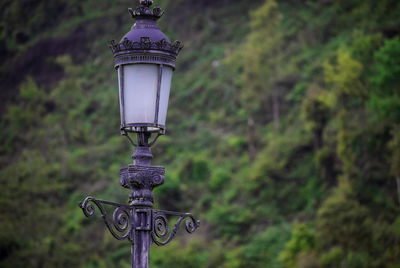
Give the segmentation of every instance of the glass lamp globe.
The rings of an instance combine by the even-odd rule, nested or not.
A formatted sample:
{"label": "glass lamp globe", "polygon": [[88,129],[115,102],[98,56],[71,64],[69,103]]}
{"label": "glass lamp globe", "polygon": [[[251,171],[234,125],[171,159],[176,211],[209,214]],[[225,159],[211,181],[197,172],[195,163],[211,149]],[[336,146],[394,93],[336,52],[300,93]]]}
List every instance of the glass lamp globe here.
{"label": "glass lamp globe", "polygon": [[172,75],[175,68],[176,57],[183,46],[180,41],[170,42],[164,33],[162,33],[156,22],[162,16],[163,12],[158,8],[150,9],[151,1],[141,1],[142,5],[135,10],[129,9],[132,16],[136,21],[132,28],[122,39],[119,43],[112,41],[110,46],[113,52],[115,60],[115,66],[118,76],[121,122],[121,130],[125,132],[156,132],[164,135],[166,127],[166,120]]}

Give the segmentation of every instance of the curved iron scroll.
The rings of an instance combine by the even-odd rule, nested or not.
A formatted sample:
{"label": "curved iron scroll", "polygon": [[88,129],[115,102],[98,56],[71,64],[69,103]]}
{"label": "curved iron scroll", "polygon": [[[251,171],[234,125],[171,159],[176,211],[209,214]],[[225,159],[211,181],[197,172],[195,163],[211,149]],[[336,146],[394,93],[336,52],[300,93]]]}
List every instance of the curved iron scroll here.
{"label": "curved iron scroll", "polygon": [[[153,210],[153,229],[151,233],[151,236],[154,243],[159,246],[163,246],[169,243],[173,238],[176,234],[182,221],[185,220],[185,228],[188,233],[193,233],[200,225],[200,221],[195,219],[193,215],[189,213],[183,213],[168,211],[157,210]],[[168,222],[167,215],[174,216],[179,216],[178,220],[174,226],[171,232],[169,232]]]}
{"label": "curved iron scroll", "polygon": [[[129,239],[133,244],[133,238],[131,225],[133,224],[133,219],[131,211],[135,210],[130,206],[113,202],[101,200],[98,200],[90,196],[81,203],[79,205],[86,217],[91,217],[95,214],[95,210],[94,203],[98,208],[102,216],[104,222],[110,232],[116,239],[120,240]],[[110,205],[115,207],[113,214],[112,221],[108,220],[107,213],[103,205]]]}

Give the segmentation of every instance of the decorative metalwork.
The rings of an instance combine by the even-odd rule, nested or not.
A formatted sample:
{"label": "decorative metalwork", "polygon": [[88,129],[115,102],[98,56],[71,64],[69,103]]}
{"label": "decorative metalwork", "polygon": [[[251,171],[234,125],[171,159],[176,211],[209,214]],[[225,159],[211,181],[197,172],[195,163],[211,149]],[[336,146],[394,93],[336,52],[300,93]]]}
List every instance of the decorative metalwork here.
{"label": "decorative metalwork", "polygon": [[[185,228],[188,233],[193,233],[200,225],[200,221],[196,220],[192,214],[177,212],[152,209],[153,203],[153,196],[152,189],[164,183],[165,170],[164,167],[151,166],[150,164],[153,157],[151,153],[149,145],[150,133],[138,133],[139,146],[137,146],[132,157],[134,160],[134,164],[120,170],[120,185],[131,190],[130,196],[130,205],[95,199],[89,196],[79,205],[83,212],[88,217],[92,217],[95,213],[95,205],[99,210],[105,224],[111,233],[116,239],[121,240],[128,239],[132,245],[132,267],[137,268],[148,268],[148,252],[151,240],[158,246],[163,246],[169,243],[175,236],[179,229],[182,222],[185,221]],[[115,207],[112,218],[107,218],[107,212],[104,205],[109,205]],[[168,217],[178,217],[177,221],[170,232]]]}
{"label": "decorative metalwork", "polygon": [[[153,1],[147,0],[142,0],[140,6],[134,10],[130,8],[129,11],[131,15],[136,21],[130,32],[125,35],[119,43],[114,40],[110,41],[109,46],[114,54],[115,62],[115,68],[119,68],[119,66],[127,64],[145,63],[154,64],[163,64],[175,68],[176,57],[183,47],[182,41],[177,41],[171,42],[161,31],[156,22],[162,15],[163,11],[159,8],[149,9]],[[143,33],[145,29],[145,35]]]}
{"label": "decorative metalwork", "polygon": [[140,6],[134,10],[131,8],[128,9],[132,17],[136,19],[141,17],[150,18],[154,19],[155,20],[159,19],[164,13],[165,12],[161,9],[157,7],[152,10],[151,11],[150,7],[153,3],[153,1],[151,0],[141,0],[140,2],[141,6]]}
{"label": "decorative metalwork", "polygon": [[[114,56],[115,62],[114,66],[119,72],[119,83],[121,111],[121,129],[123,133],[130,132],[141,132],[141,127],[146,127],[149,132],[157,133],[161,135],[165,134],[166,129],[164,122],[159,122],[159,110],[162,75],[164,67],[170,67],[175,70],[176,57],[183,47],[182,41],[175,41],[171,42],[165,34],[160,29],[156,22],[158,18],[162,15],[161,9],[157,8],[150,10],[151,1],[141,1],[141,6],[134,11],[130,8],[129,11],[136,20],[136,22],[129,32],[118,42],[114,40],[110,41],[109,46]],[[125,111],[126,104],[123,99],[125,89],[124,80],[124,66],[134,64],[151,64],[158,65],[159,69],[157,88],[157,97],[153,122],[126,122]]]}
{"label": "decorative metalwork", "polygon": [[[200,221],[195,219],[193,215],[189,213],[183,213],[170,211],[158,210],[123,204],[102,200],[98,200],[89,196],[81,203],[79,205],[86,217],[91,217],[95,215],[95,209],[94,205],[96,205],[102,216],[103,221],[110,232],[116,239],[121,240],[128,239],[133,244],[135,244],[135,231],[151,231],[151,238],[154,243],[159,246],[163,246],[169,243],[176,235],[182,222],[185,221],[185,228],[188,233],[193,233],[200,225]],[[149,220],[143,221],[147,224],[136,225],[133,219],[134,215],[144,213]],[[110,205],[116,207],[113,212],[112,221],[108,219],[106,210],[103,205]],[[169,231],[169,222],[167,216],[177,216],[179,217],[172,230],[173,231]]]}
{"label": "decorative metalwork", "polygon": [[141,5],[149,7],[150,6],[153,4],[153,0],[141,0],[139,1]]}
{"label": "decorative metalwork", "polygon": [[139,41],[134,41],[130,40],[126,37],[119,43],[112,39],[109,43],[110,48],[114,54],[120,52],[130,50],[158,50],[170,52],[177,55],[183,47],[183,43],[177,40],[173,42],[170,42],[163,38],[163,39],[156,41],[152,41],[148,36],[142,36]]}
{"label": "decorative metalwork", "polygon": [[[153,229],[151,235],[152,235],[152,239],[155,244],[159,246],[163,246],[169,243],[173,239],[177,232],[179,228],[181,223],[185,220],[185,228],[188,233],[193,233],[200,225],[200,221],[196,220],[192,214],[188,213],[183,213],[168,211],[157,210],[153,210]],[[171,232],[169,232],[168,220],[166,215],[175,216],[180,216],[173,228]],[[159,240],[163,238],[165,240]]]}
{"label": "decorative metalwork", "polygon": [[[137,165],[130,165],[126,168],[122,168],[120,171],[120,185],[131,190],[130,199],[131,204],[138,205],[145,205],[152,206],[154,197],[153,196],[152,189],[164,183],[164,177],[165,169],[162,167],[145,166]],[[147,157],[144,155],[138,155],[137,159]]]}
{"label": "decorative metalwork", "polygon": [[[107,201],[102,200],[98,200],[94,198],[89,196],[78,206],[83,210],[83,212],[86,217],[91,217],[95,215],[95,208],[93,204],[95,204],[99,210],[102,216],[103,221],[110,232],[116,239],[121,240],[129,239],[133,243],[134,243],[132,234],[131,230],[132,216],[133,207],[128,205]],[[107,215],[106,210],[103,205],[110,205],[116,207],[114,210],[112,219],[111,223]]]}
{"label": "decorative metalwork", "polygon": [[[162,76],[164,66],[175,68],[175,60],[183,45],[180,41],[170,42],[166,36],[161,31],[156,23],[157,19],[162,16],[163,12],[159,7],[150,10],[153,0],[140,0],[141,5],[135,10],[129,9],[132,17],[136,19],[136,23],[120,42],[110,41],[110,47],[115,57],[115,68],[119,70],[120,80],[121,124],[121,134],[127,136],[131,143],[136,146],[133,156],[134,163],[120,170],[120,185],[131,190],[129,197],[129,205],[96,199],[89,196],[79,205],[86,217],[92,217],[95,213],[97,207],[107,228],[114,237],[119,240],[127,239],[131,242],[132,262],[132,268],[148,268],[149,248],[152,241],[159,246],[167,245],[175,236],[184,220],[187,233],[193,233],[200,225],[200,221],[196,220],[192,214],[152,209],[154,200],[153,189],[164,183],[165,171],[164,167],[150,166],[153,157],[150,148],[161,134],[165,134],[165,126],[158,123],[158,109]],[[154,123],[126,123],[124,111],[125,104],[124,99],[124,65],[137,63],[156,64],[159,68],[157,87],[157,97]],[[138,137],[136,145],[128,136],[128,132],[136,132]],[[170,232],[168,218],[179,217]],[[107,216],[106,205],[114,208],[112,217]],[[153,133],[157,133],[156,138],[149,142]]]}
{"label": "decorative metalwork", "polygon": [[117,67],[122,65],[133,64],[143,63],[154,64],[161,64],[169,66],[175,69],[175,56],[169,53],[162,53],[161,49],[159,52],[151,50],[153,51],[147,54],[142,51],[129,50],[125,50],[120,53],[115,55],[115,66]]}

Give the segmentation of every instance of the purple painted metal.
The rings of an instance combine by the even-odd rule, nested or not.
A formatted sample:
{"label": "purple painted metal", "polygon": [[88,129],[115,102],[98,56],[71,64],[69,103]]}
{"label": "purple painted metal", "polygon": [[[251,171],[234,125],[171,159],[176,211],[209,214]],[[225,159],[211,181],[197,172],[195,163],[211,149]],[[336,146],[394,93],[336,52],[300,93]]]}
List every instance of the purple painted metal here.
{"label": "purple painted metal", "polygon": [[125,187],[127,183],[131,191],[130,198],[130,204],[136,207],[141,207],[140,212],[136,213],[134,220],[136,226],[135,239],[136,243],[132,247],[132,267],[137,268],[148,268],[149,258],[149,250],[151,242],[151,213],[154,199],[152,189],[164,183],[164,174],[165,172],[163,167],[151,167],[150,164],[152,157],[150,147],[143,147],[137,147],[132,157],[134,160],[134,164],[128,166],[127,174],[128,173],[127,181],[124,181],[121,185]]}
{"label": "purple painted metal", "polygon": [[[104,222],[111,233],[116,239],[121,240],[127,239],[131,242],[132,264],[132,268],[149,268],[149,249],[152,242],[159,246],[163,246],[169,243],[175,236],[182,222],[185,221],[186,232],[192,233],[200,226],[200,222],[196,220],[192,214],[168,211],[156,210],[152,209],[153,205],[153,196],[152,189],[164,183],[164,168],[151,166],[150,164],[153,157],[150,149],[147,145],[149,136],[145,133],[141,133],[142,137],[139,138],[141,146],[137,146],[132,156],[134,164],[120,170],[120,185],[131,190],[129,197],[130,203],[129,205],[96,199],[89,196],[79,205],[87,217],[92,217],[95,213],[95,208],[93,204],[97,206],[100,211]],[[169,224],[167,216],[172,216],[179,217],[171,231],[169,231]],[[107,205],[115,207],[113,214],[112,220],[109,219],[104,205]]]}
{"label": "purple painted metal", "polygon": [[[120,82],[121,130],[125,132],[141,132],[140,127],[146,127],[145,131],[152,132],[157,132],[162,135],[165,134],[165,126],[158,124],[158,117],[161,80],[162,78],[162,66],[166,65],[175,69],[176,57],[184,45],[179,41],[171,42],[165,34],[160,29],[156,21],[162,16],[163,12],[160,8],[149,9],[153,1],[145,0],[147,1],[140,1],[141,5],[135,10],[129,9],[129,11],[136,22],[130,31],[123,37],[118,44],[114,39],[110,43],[110,47],[114,55],[115,61],[115,69],[123,69],[123,66],[129,64],[154,64],[159,65],[159,81],[157,91],[157,98],[156,102],[154,123],[140,123],[130,124],[125,121],[125,104],[123,100],[124,88],[123,76],[119,76]],[[123,70],[119,72],[123,75]]]}
{"label": "purple painted metal", "polygon": [[[132,156],[134,163],[126,168],[122,168],[120,172],[120,185],[131,190],[130,197],[130,205],[136,208],[133,221],[135,226],[134,239],[135,243],[132,246],[132,267],[137,268],[148,268],[149,254],[149,248],[152,241],[159,246],[165,245],[170,242],[175,235],[182,221],[186,219],[186,230],[190,233],[194,232],[200,225],[200,222],[195,220],[191,214],[185,213],[162,211],[152,209],[154,198],[152,191],[154,188],[163,184],[165,171],[163,167],[150,166],[153,156],[152,156],[148,141],[150,137],[147,133],[140,133],[139,141],[139,145],[135,150]],[[172,215],[180,217],[171,232],[168,232],[168,221],[165,215]],[[157,237],[165,240],[163,241],[157,239]]]}
{"label": "purple painted metal", "polygon": [[175,68],[176,57],[184,45],[180,41],[170,42],[166,35],[161,31],[154,18],[152,15],[144,16],[136,17],[136,22],[130,31],[123,37],[119,43],[114,40],[110,41],[110,46],[115,58],[115,68],[121,65],[128,64],[146,63],[153,64],[163,64]]}
{"label": "purple painted metal", "polygon": [[[154,200],[152,190],[164,183],[164,167],[151,166],[152,155],[150,147],[157,139],[161,135],[165,133],[165,126],[158,124],[159,101],[163,67],[165,65],[175,68],[176,57],[183,46],[179,41],[172,43],[161,31],[155,22],[163,15],[162,9],[156,8],[149,10],[153,0],[140,0],[141,6],[135,10],[129,9],[129,11],[136,22],[131,31],[124,36],[120,43],[112,41],[110,46],[114,54],[115,60],[115,67],[119,70],[120,78],[121,130],[121,134],[126,135],[136,148],[132,156],[133,164],[120,170],[120,185],[131,190],[129,197],[129,205],[96,199],[89,196],[79,205],[86,217],[92,217],[95,213],[95,204],[99,210],[106,226],[114,237],[120,240],[128,239],[131,243],[132,261],[132,268],[149,268],[149,249],[152,241],[159,246],[167,245],[176,234],[182,221],[185,221],[187,232],[192,233],[200,226],[200,222],[194,219],[193,214],[158,210],[152,209]],[[125,123],[124,106],[124,64],[139,64],[141,63],[159,64],[158,82],[156,105],[156,117],[154,123],[141,123],[129,124]],[[169,232],[167,216],[179,217],[173,229]],[[111,221],[108,217],[104,205],[115,207]],[[127,132],[136,132],[138,137],[137,146],[129,137]],[[153,141],[149,142],[152,132],[157,132],[157,136]]]}

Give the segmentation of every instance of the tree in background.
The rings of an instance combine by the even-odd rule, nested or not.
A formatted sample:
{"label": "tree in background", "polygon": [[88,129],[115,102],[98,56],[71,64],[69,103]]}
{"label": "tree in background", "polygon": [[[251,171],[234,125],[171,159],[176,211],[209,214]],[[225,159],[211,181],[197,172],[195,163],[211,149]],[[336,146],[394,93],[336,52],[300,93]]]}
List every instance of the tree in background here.
{"label": "tree in background", "polygon": [[241,99],[243,108],[250,117],[258,123],[269,122],[269,114],[272,114],[274,125],[276,129],[279,124],[279,112],[280,90],[277,82],[282,76],[281,65],[278,63],[282,61],[283,38],[283,34],[279,29],[282,15],[279,11],[277,3],[273,0],[269,0],[251,14],[250,31],[246,41],[239,50],[234,59],[239,61],[242,65],[242,70]]}

